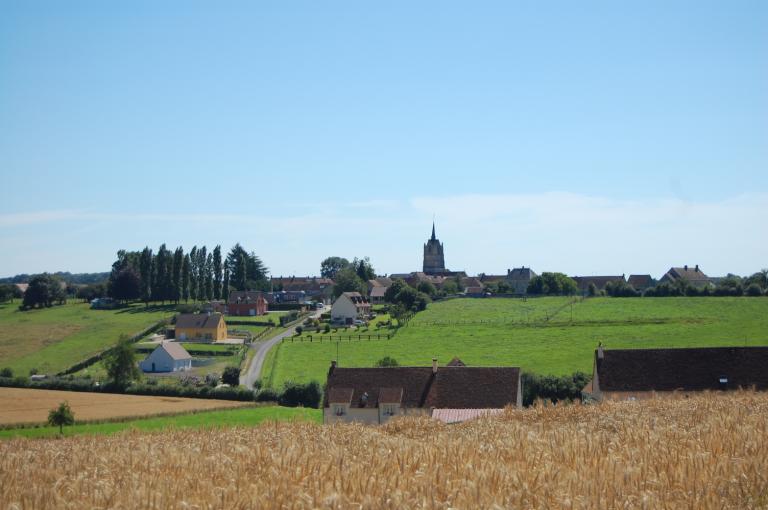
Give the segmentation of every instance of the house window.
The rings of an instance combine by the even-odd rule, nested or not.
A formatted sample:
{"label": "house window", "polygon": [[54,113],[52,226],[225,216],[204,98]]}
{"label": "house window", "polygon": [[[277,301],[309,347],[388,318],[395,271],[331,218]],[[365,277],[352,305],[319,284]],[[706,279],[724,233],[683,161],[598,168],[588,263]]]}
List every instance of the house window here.
{"label": "house window", "polygon": [[337,416],[343,416],[347,413],[346,412],[345,406],[341,405],[334,405],[334,414]]}

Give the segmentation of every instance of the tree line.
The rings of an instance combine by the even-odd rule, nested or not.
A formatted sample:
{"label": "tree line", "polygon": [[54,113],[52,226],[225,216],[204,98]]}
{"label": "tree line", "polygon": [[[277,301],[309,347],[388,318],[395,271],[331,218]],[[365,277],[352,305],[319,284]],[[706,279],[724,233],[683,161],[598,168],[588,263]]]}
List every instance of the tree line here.
{"label": "tree line", "polygon": [[206,246],[194,246],[187,254],[181,246],[172,251],[163,244],[155,252],[147,246],[141,251],[118,250],[117,260],[113,263],[107,285],[107,295],[121,301],[141,300],[146,303],[155,302],[204,301],[214,299],[226,299],[231,290],[269,290],[267,269],[255,253],[246,251],[238,242],[223,259],[220,244],[209,252]]}

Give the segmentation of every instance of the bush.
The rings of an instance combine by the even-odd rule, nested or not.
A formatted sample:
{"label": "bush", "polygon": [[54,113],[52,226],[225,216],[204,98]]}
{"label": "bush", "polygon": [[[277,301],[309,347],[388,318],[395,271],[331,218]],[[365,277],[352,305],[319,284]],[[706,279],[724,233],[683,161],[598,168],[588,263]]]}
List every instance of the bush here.
{"label": "bush", "polygon": [[220,380],[220,374],[213,372],[205,374],[205,383],[209,386],[213,387],[217,386]]}
{"label": "bush", "polygon": [[278,402],[280,399],[280,395],[274,389],[270,388],[263,388],[255,394],[254,400],[258,402]]}
{"label": "bush", "polygon": [[6,368],[1,369],[0,372],[0,377],[11,378],[13,377],[13,372],[11,368]]}
{"label": "bush", "polygon": [[297,326],[295,330],[296,331],[296,335],[301,335],[303,332],[303,327],[301,326]]}
{"label": "bush", "polygon": [[295,407],[300,406],[318,408],[322,397],[320,385],[316,380],[305,384],[295,383],[291,381],[286,381],[282,392],[279,398],[280,405],[291,407]]}
{"label": "bush", "polygon": [[760,286],[756,283],[752,283],[747,287],[746,291],[746,295],[751,297],[755,297],[763,295]]}
{"label": "bush", "polygon": [[549,400],[554,403],[560,401],[574,401],[581,398],[581,391],[591,378],[583,372],[577,372],[569,376],[543,376],[532,373],[523,372],[522,376],[523,394],[523,405],[528,406],[532,404],[539,399]]}
{"label": "bush", "polygon": [[329,324],[327,323],[326,322],[323,329],[324,333],[328,334],[330,332],[331,328]]}
{"label": "bush", "polygon": [[252,388],[257,391],[261,389],[262,387],[262,383],[261,379],[256,379],[253,383]]}
{"label": "bush", "polygon": [[375,367],[395,367],[399,366],[399,364],[395,358],[389,356],[385,356],[377,361],[375,365]]}
{"label": "bush", "polygon": [[232,366],[228,366],[223,371],[221,379],[222,383],[235,387],[239,385],[240,371],[238,367]]}

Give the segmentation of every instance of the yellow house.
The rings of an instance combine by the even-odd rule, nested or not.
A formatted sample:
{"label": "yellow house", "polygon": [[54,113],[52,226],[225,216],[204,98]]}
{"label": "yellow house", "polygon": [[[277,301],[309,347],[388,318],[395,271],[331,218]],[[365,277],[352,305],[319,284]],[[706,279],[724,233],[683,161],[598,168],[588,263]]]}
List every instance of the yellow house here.
{"label": "yellow house", "polygon": [[179,341],[187,341],[191,340],[204,341],[215,341],[226,340],[227,336],[227,327],[222,315],[218,313],[209,314],[181,314],[176,317],[175,338]]}

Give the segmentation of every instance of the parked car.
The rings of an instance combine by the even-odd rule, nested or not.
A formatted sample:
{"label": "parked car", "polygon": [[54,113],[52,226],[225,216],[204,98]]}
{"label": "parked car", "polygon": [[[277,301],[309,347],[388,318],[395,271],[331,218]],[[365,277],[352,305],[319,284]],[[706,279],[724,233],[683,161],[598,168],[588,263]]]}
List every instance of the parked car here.
{"label": "parked car", "polygon": [[354,325],[356,326],[360,326],[365,324],[365,322],[359,319],[355,319],[354,321]]}

